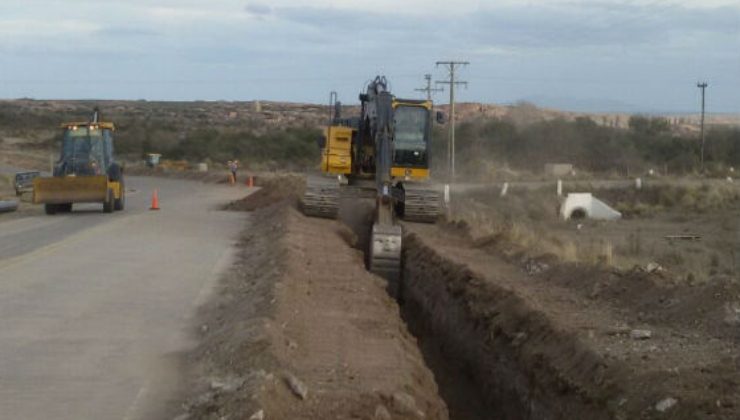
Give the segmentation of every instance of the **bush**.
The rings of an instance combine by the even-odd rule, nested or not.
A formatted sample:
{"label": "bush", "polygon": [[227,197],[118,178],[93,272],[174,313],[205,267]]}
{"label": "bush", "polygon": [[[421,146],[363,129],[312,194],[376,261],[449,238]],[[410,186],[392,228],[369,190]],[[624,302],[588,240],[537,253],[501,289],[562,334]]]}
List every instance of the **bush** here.
{"label": "bush", "polygon": [[[583,117],[570,121],[562,119],[542,120],[522,125],[510,119],[481,119],[460,123],[457,128],[456,147],[458,173],[470,176],[489,176],[493,166],[540,172],[545,163],[571,162],[580,171],[596,172],[639,173],[651,168],[667,169],[670,173],[687,173],[699,170],[699,139],[674,133],[666,119],[635,116],[629,120],[629,130],[598,125],[592,119]],[[740,165],[740,129],[712,128],[707,133],[705,163],[717,173]],[[437,128],[434,133],[433,150],[433,164],[439,168],[446,168],[447,144],[448,133],[444,130]]]}

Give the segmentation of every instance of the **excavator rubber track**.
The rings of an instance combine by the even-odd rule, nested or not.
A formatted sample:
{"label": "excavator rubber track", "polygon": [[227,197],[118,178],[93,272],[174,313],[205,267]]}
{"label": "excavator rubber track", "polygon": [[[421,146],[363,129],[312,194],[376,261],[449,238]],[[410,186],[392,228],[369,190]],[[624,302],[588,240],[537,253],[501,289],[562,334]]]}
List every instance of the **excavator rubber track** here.
{"label": "excavator rubber track", "polygon": [[429,188],[407,188],[404,192],[404,204],[403,221],[426,223],[433,223],[438,219],[441,212],[441,195],[439,191]]}
{"label": "excavator rubber track", "polygon": [[340,187],[337,181],[332,179],[317,179],[309,178],[307,181],[306,189],[301,201],[301,207],[302,211],[306,216],[336,219],[338,214],[340,194]]}

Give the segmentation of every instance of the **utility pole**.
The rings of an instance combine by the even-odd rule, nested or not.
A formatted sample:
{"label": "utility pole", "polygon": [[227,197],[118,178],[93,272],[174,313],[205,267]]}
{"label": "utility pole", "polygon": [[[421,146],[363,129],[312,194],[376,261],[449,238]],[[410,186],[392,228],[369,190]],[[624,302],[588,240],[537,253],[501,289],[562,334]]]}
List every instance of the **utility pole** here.
{"label": "utility pole", "polygon": [[701,136],[701,172],[704,173],[705,165],[704,166],[705,148],[705,92],[708,85],[705,81],[697,83],[697,87],[701,89],[701,120],[700,124]]}
{"label": "utility pole", "polygon": [[425,74],[426,86],[425,88],[419,88],[415,89],[415,91],[424,92],[426,92],[427,100],[430,101],[432,100],[432,93],[435,92],[441,92],[445,90],[441,88],[432,88],[432,75],[430,74]]}
{"label": "utility pole", "polygon": [[437,67],[441,65],[445,66],[449,73],[449,80],[445,81],[436,81],[436,83],[449,85],[450,97],[450,117],[449,122],[450,126],[448,146],[448,162],[450,183],[453,183],[455,178],[455,87],[458,85],[463,85],[467,87],[467,81],[457,81],[455,78],[455,70],[460,66],[465,66],[469,64],[469,62],[463,61],[439,61],[435,63]]}

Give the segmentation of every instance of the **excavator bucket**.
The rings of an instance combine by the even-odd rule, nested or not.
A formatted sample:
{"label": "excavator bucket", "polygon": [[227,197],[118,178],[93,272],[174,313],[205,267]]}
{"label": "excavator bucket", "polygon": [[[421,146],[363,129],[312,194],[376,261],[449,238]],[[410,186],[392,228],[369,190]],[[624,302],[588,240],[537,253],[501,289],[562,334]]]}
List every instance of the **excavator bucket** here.
{"label": "excavator bucket", "polygon": [[33,180],[33,203],[38,204],[88,203],[100,203],[105,201],[108,193],[108,177],[104,175],[100,176],[84,176],[78,177],[74,176],[60,177],[40,177]]}
{"label": "excavator bucket", "polygon": [[402,236],[403,234],[401,225],[389,224],[375,223],[372,228],[370,241],[368,267],[370,271],[384,278],[388,281],[388,291],[394,297],[399,297],[400,272],[401,268]]}

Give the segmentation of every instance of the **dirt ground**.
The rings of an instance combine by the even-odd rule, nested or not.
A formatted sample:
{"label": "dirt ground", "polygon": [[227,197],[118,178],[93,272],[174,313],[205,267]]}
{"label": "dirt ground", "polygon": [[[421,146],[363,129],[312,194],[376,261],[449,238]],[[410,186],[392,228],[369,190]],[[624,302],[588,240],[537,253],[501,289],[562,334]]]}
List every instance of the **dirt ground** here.
{"label": "dirt ground", "polygon": [[[639,264],[624,269],[609,264],[611,260],[578,261],[539,251],[511,233],[480,234],[471,223],[405,224],[404,267],[400,306],[386,295],[384,281],[365,271],[356,235],[339,221],[305,218],[292,206],[300,180],[275,179],[265,183],[265,193],[230,205],[253,213],[241,245],[242,259],[223,282],[216,299],[202,310],[201,345],[191,356],[195,381],[182,418],[389,418],[518,419],[740,419],[739,365],[740,285],[732,275],[718,273],[703,281],[689,282],[669,269],[649,271]],[[678,217],[656,212],[648,218],[630,217],[616,225],[558,222],[548,233],[567,238],[587,232],[629,232],[635,228],[647,237],[653,228],[674,232]],[[710,214],[691,213],[683,223],[709,238],[722,236]],[[517,202],[500,209],[478,199],[477,203],[499,216],[516,214]],[[528,207],[527,217],[534,219],[553,210],[548,202]],[[700,228],[688,220],[705,220]],[[732,213],[733,206],[717,208]]]}
{"label": "dirt ground", "polygon": [[[486,405],[501,418],[670,418],[675,419],[740,418],[740,382],[737,344],[740,339],[740,284],[735,274],[732,255],[737,246],[737,199],[734,191],[703,210],[687,196],[718,193],[715,189],[702,187],[703,193],[681,191],[674,204],[654,199],[655,190],[644,192],[636,201],[634,192],[599,192],[604,197],[628,208],[639,203],[648,214],[631,214],[621,222],[560,221],[555,214],[557,200],[526,193],[503,199],[497,194],[468,196],[464,202],[474,208],[466,214],[458,210],[458,221],[437,226],[405,224],[404,310],[415,334],[432,345],[424,353],[455,362],[473,381]],[[453,418],[458,417],[454,393],[445,395],[444,381],[439,381]],[[689,234],[700,236],[699,241],[665,240],[666,235]],[[566,253],[568,241],[580,244]],[[680,257],[662,258],[670,252]],[[646,266],[656,260],[659,268]]]}
{"label": "dirt ground", "polygon": [[[640,271],[626,273],[590,266],[539,261],[509,261],[492,248],[480,248],[464,234],[439,227],[413,225],[408,230],[414,233],[407,241],[407,289],[427,291],[426,301],[444,302],[442,298],[428,291],[436,282],[445,282],[448,295],[446,321],[458,319],[461,323],[448,329],[466,338],[465,342],[451,341],[461,347],[451,357],[471,358],[483,389],[492,389],[490,398],[505,418],[735,418],[739,416],[738,352],[737,347],[740,304],[740,286],[733,282],[720,282],[688,288],[669,286],[661,276]],[[655,407],[674,399],[677,404],[662,412]],[[510,384],[496,382],[504,371]],[[487,361],[485,354],[497,354],[497,360]],[[516,391],[516,377],[521,381]]]}
{"label": "dirt ground", "polygon": [[241,243],[241,260],[222,282],[215,299],[201,310],[200,345],[190,356],[193,372],[193,393],[184,405],[183,418],[305,419],[330,418],[384,419],[447,419],[447,409],[438,394],[433,374],[426,368],[415,341],[401,320],[397,304],[386,295],[383,281],[365,271],[360,253],[347,244],[347,231],[334,221],[306,218],[284,201],[255,211]]}

